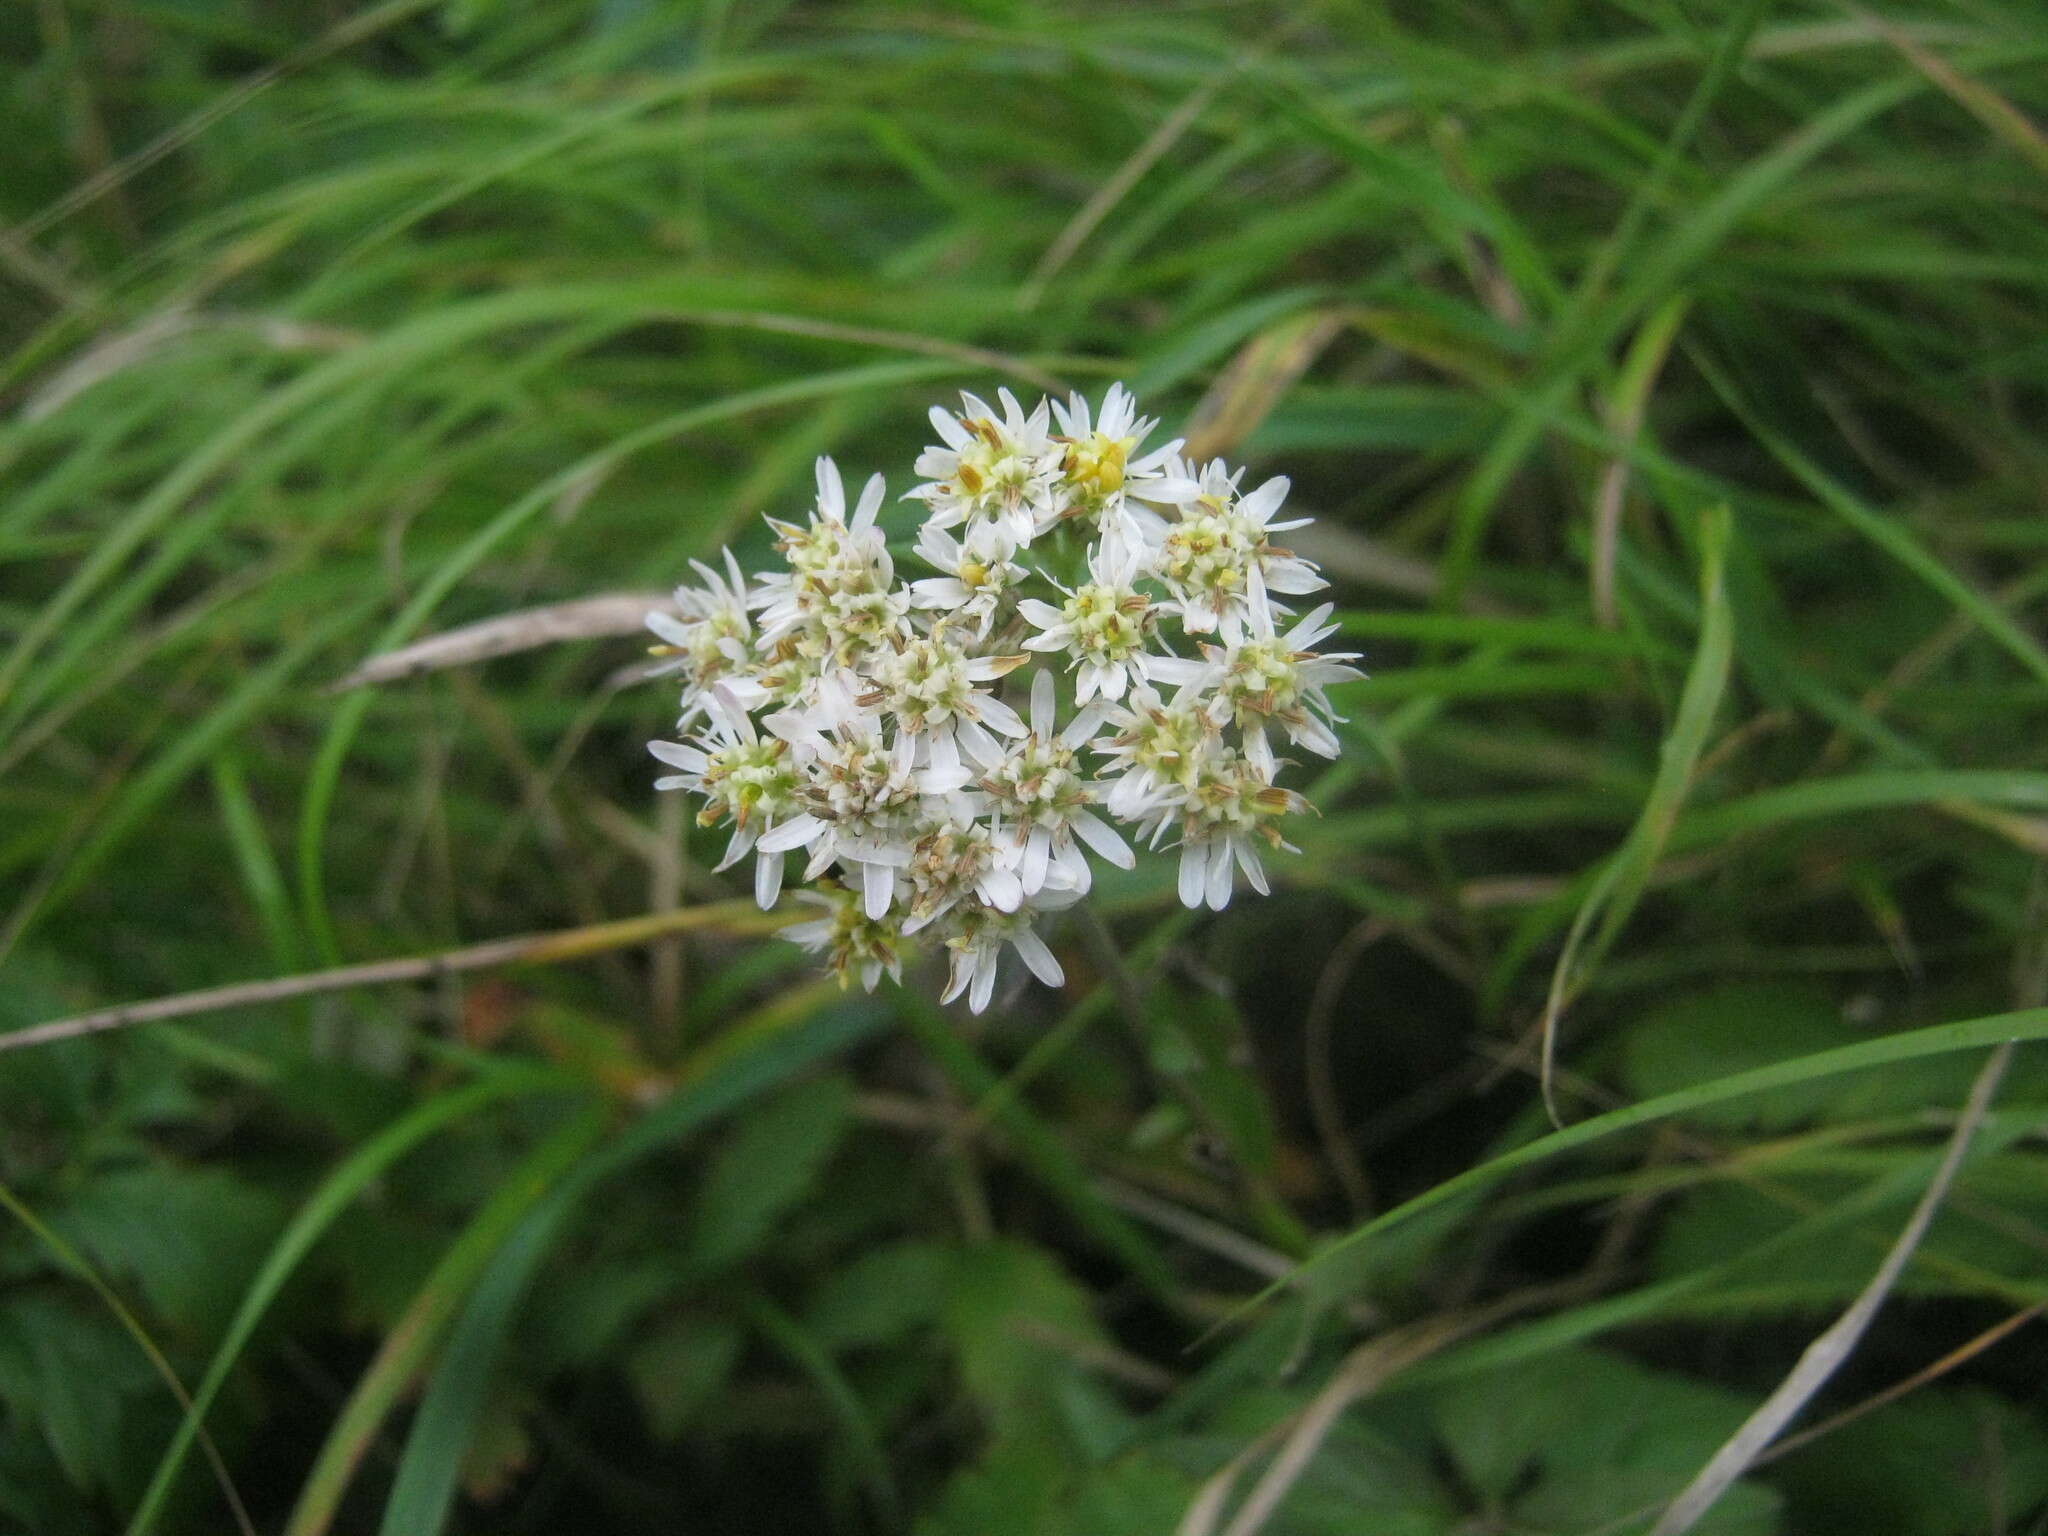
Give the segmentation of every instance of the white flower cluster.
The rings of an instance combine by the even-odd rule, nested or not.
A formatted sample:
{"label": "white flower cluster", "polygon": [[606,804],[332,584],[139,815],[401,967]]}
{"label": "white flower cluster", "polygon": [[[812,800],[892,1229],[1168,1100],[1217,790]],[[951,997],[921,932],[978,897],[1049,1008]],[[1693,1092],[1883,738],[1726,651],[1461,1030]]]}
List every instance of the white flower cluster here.
{"label": "white flower cluster", "polygon": [[1241,494],[1240,471],[1185,462],[1178,442],[1140,454],[1153,427],[1119,385],[1094,413],[1080,396],[1027,411],[1005,390],[999,412],[970,394],[959,412],[931,411],[941,442],[919,456],[911,499],[927,509],[914,553],[939,574],[901,583],[878,521],[884,482],[873,476],[850,511],[837,466],[818,460],[816,507],[803,525],[768,519],[786,568],[749,581],[727,551],[724,574],[696,563],[704,585],[677,590],[675,612],[648,615],[668,671],[682,675],[681,741],[653,741],[651,752],[675,771],[655,784],[703,796],[700,824],[734,824],[723,869],[754,853],[756,897],[765,909],[778,900],[787,855],[801,850],[822,916],[785,932],[871,989],[885,970],[898,978],[906,939],[924,932],[952,952],[946,1002],[964,992],[977,1012],[989,1003],[1004,943],[1047,985],[1062,984],[1060,964],[1034,929],[1037,914],[1072,904],[1091,887],[1089,854],[1128,869],[1135,857],[1114,822],[1151,847],[1177,842],[1181,901],[1223,908],[1239,873],[1262,894],[1268,889],[1257,845],[1287,848],[1278,822],[1307,803],[1277,783],[1276,737],[1328,758],[1339,753],[1326,687],[1359,672],[1312,648],[1333,630],[1327,604],[1295,620],[1281,599],[1325,587],[1312,564],[1269,542],[1289,485],[1277,478]]}

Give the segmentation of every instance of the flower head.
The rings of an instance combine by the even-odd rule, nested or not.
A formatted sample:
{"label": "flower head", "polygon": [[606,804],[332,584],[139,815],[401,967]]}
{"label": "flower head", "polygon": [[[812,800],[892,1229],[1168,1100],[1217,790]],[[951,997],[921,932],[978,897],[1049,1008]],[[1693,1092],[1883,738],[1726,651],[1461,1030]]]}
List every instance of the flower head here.
{"label": "flower head", "polygon": [[1040,905],[1009,913],[978,905],[963,909],[953,932],[944,940],[949,951],[949,979],[941,1000],[942,1004],[966,993],[971,1011],[981,1013],[991,1000],[1001,949],[1006,944],[1013,948],[1032,975],[1049,987],[1063,986],[1065,974],[1056,957],[1034,929]]}
{"label": "flower head", "polygon": [[935,407],[929,417],[943,444],[928,448],[915,464],[915,472],[926,479],[908,494],[927,503],[932,526],[943,528],[961,523],[998,525],[1019,543],[1028,543],[1055,511],[1054,490],[1059,474],[1055,447],[1048,433],[1049,409],[1043,400],[1028,415],[1007,389],[999,391],[1000,414],[973,394],[963,394],[961,411],[954,414]]}
{"label": "flower head", "polygon": [[920,557],[943,574],[910,583],[909,600],[913,608],[946,614],[955,624],[972,625],[975,640],[986,640],[997,615],[1031,574],[1013,559],[1018,548],[999,524],[985,523],[971,530],[963,543],[930,523],[922,527],[916,549]]}
{"label": "flower head", "polygon": [[[1155,425],[1119,384],[1094,405],[1079,396],[1027,409],[1007,391],[931,415],[941,441],[918,458],[916,555],[934,574],[900,582],[879,521],[885,483],[873,476],[851,506],[837,465],[817,460],[815,501],[803,521],[768,520],[781,566],[750,580],[730,553],[649,620],[664,665],[684,683],[676,738],[649,744],[668,770],[656,787],[700,796],[699,824],[731,827],[721,870],[752,854],[759,902],[778,900],[788,854],[804,854],[802,899],[821,911],[787,935],[824,958],[844,984],[898,977],[911,946],[927,943],[949,957],[946,997],[986,1009],[1006,950],[1050,987],[1064,974],[1040,926],[1090,889],[1096,861],[1131,868],[1134,843],[1179,849],[1181,899],[1189,906],[1224,907],[1240,878],[1265,892],[1264,853],[1288,847],[1281,825],[1308,803],[1278,782],[1277,740],[1328,757],[1341,750],[1330,690],[1358,675],[1350,656],[1315,650],[1334,630],[1327,604],[1292,622],[1280,600],[1324,586],[1313,565],[1272,542],[1288,487],[1283,478],[1240,492],[1241,471],[1182,460],[1178,441],[1147,449]],[[1026,680],[1014,675],[1034,654],[1046,659]]]}
{"label": "flower head", "polygon": [[1255,602],[1251,610],[1251,632],[1235,645],[1223,647],[1203,643],[1203,661],[1175,659],[1153,663],[1156,676],[1181,684],[1207,700],[1204,710],[1212,725],[1235,727],[1243,736],[1247,753],[1271,772],[1275,761],[1265,732],[1275,726],[1294,744],[1325,758],[1337,758],[1341,749],[1333,726],[1342,722],[1327,699],[1326,688],[1365,675],[1350,663],[1357,653],[1319,653],[1313,647],[1338,627],[1328,621],[1332,608],[1325,603],[1295,623],[1285,634],[1277,634],[1269,608]]}
{"label": "flower head", "polygon": [[1138,588],[1140,557],[1137,550],[1122,542],[1106,540],[1089,552],[1089,579],[1065,595],[1059,606],[1030,597],[1019,603],[1019,615],[1041,632],[1022,643],[1027,650],[1065,653],[1077,670],[1077,701],[1084,704],[1097,695],[1113,700],[1122,698],[1130,683],[1145,675],[1151,655],[1148,649],[1158,618],[1152,599]]}
{"label": "flower head", "polygon": [[1310,562],[1269,543],[1268,534],[1300,526],[1307,520],[1272,522],[1290,487],[1285,477],[1275,477],[1241,497],[1236,490],[1241,471],[1232,472],[1215,460],[1197,478],[1178,481],[1178,520],[1169,524],[1153,556],[1150,571],[1165,585],[1189,635],[1220,631],[1230,644],[1240,640],[1256,605],[1263,610],[1270,605],[1269,593],[1294,594],[1312,592],[1327,585]]}
{"label": "flower head", "polygon": [[[874,642],[889,628],[878,617],[892,605],[893,564],[876,518],[886,493],[882,476],[871,476],[849,520],[840,472],[829,456],[816,460],[817,502],[805,526],[767,518],[788,569],[761,578],[755,603],[760,607],[762,637],[765,642],[807,628],[815,632],[829,649]],[[907,599],[893,599],[896,616],[907,610]]]}
{"label": "flower head", "polygon": [[1247,754],[1213,743],[1197,757],[1178,802],[1160,816],[1161,829],[1177,824],[1180,832],[1179,896],[1185,906],[1222,910],[1230,898],[1237,869],[1262,896],[1270,891],[1256,845],[1260,840],[1272,848],[1289,848],[1278,828],[1278,818],[1310,809],[1297,792],[1274,785],[1269,774]]}
{"label": "flower head", "polygon": [[703,709],[707,691],[714,682],[742,672],[750,663],[753,634],[746,581],[730,549],[724,550],[725,576],[693,558],[691,565],[703,580],[702,587],[680,586],[674,592],[675,615],[656,610],[648,613],[644,622],[662,643],[651,650],[663,659],[649,675],[683,674],[683,721],[689,720]]}
{"label": "flower head", "polygon": [[855,895],[830,882],[814,890],[799,891],[796,899],[824,909],[824,917],[782,928],[781,936],[814,953],[821,954],[843,988],[858,974],[865,990],[872,992],[884,971],[900,982],[903,942],[901,921],[887,916],[870,916]]}
{"label": "flower head", "polygon": [[1009,829],[1017,850],[1023,895],[1034,896],[1049,886],[1082,894],[1090,887],[1090,871],[1080,843],[1119,867],[1129,868],[1135,860],[1121,837],[1089,809],[1097,802],[1097,791],[1078,762],[1078,752],[1099,722],[1099,713],[1085,707],[1064,729],[1056,731],[1056,688],[1050,672],[1034,673],[1028,731],[985,765],[977,786],[986,794],[999,821]]}
{"label": "flower head", "polygon": [[[788,742],[773,737],[763,740],[731,690],[719,685],[708,709],[709,729],[690,744],[665,741],[649,742],[650,753],[679,772],[656,779],[656,790],[684,789],[706,797],[697,817],[699,825],[712,826],[729,820],[736,829],[718,869],[726,869],[743,857],[776,822],[802,813],[800,777],[791,761]],[[781,889],[783,853],[764,849],[758,853],[755,891],[762,909],[772,907]]]}
{"label": "flower head", "polygon": [[1088,400],[1077,393],[1051,407],[1059,427],[1061,516],[1091,515],[1097,518],[1120,513],[1126,499],[1154,500],[1166,484],[1168,468],[1182,445],[1178,439],[1140,456],[1140,447],[1157,427],[1156,419],[1139,417],[1134,397],[1118,383],[1108,389],[1099,413],[1092,413]]}

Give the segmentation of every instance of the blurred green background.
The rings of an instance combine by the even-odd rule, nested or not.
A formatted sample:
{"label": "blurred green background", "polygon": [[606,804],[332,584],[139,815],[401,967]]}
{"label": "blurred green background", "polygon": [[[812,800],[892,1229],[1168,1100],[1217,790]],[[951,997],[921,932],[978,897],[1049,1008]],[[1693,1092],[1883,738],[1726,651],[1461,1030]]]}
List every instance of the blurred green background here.
{"label": "blurred green background", "polygon": [[[1923,1192],[1990,1040],[2048,1032],[2041,1012],[1953,1034],[1915,1032],[2041,1005],[2047,985],[2048,20],[2036,0],[1587,0],[907,6],[613,0],[6,0],[0,79],[0,1029],[132,1000],[541,932],[573,935],[510,964],[0,1052],[0,1530],[919,1532],[926,1536],[1641,1532],[1873,1272]],[[814,454],[907,484],[929,407],[961,389],[1100,389],[1118,378],[1203,449],[1290,477],[1370,680],[1345,686],[1346,755],[1293,774],[1319,809],[1273,897],[1197,918],[1172,904],[1171,863],[1099,886],[1091,919],[1055,931],[1069,986],[1015,993],[980,1022],[937,1010],[928,969],[869,998],[832,990],[746,911],[643,751],[673,710],[617,633],[337,693],[329,686],[377,650],[537,604],[662,589],[723,543],[760,565],[763,513],[801,510]],[[1819,1432],[1732,1487],[1699,1530],[1927,1535],[2047,1530],[2048,1072],[2022,1047],[1932,1227],[1863,1347],[1799,1420]],[[1676,1093],[1635,1125],[1547,1144],[1537,1081],[1544,1018],[1557,1022],[1555,1099],[1569,1122]]]}

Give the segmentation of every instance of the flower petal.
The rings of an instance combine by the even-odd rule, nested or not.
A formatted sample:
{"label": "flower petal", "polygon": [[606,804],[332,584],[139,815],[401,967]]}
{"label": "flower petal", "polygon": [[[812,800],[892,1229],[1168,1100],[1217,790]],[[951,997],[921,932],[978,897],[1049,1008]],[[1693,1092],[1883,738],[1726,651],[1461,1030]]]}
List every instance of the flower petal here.
{"label": "flower petal", "polygon": [[1032,974],[1047,986],[1055,988],[1063,987],[1065,979],[1063,970],[1050,949],[1034,931],[1028,928],[1020,928],[1010,935],[1010,941]]}

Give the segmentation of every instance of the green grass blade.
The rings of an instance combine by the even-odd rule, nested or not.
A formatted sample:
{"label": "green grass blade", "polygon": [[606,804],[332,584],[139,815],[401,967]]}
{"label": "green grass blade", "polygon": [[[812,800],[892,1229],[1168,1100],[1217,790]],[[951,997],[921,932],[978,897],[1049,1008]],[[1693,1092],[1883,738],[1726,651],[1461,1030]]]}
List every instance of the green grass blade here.
{"label": "green grass blade", "polygon": [[[710,1070],[677,1090],[621,1134],[585,1158],[533,1208],[495,1256],[465,1306],[410,1429],[380,1529],[384,1536],[438,1536],[451,1512],[462,1463],[484,1404],[492,1372],[533,1276],[584,1200],[603,1182],[636,1161],[734,1111],[802,1071],[841,1052],[880,1028],[888,1016],[868,999],[850,1003],[836,1000],[806,1017],[786,1019],[736,1052],[717,1047]],[[733,1031],[748,1032],[744,1020]]]}
{"label": "green grass blade", "polygon": [[1720,706],[1733,654],[1733,618],[1724,581],[1725,560],[1732,529],[1732,516],[1724,506],[1708,514],[1701,529],[1701,624],[1698,645],[1671,729],[1661,745],[1658,772],[1641,811],[1621,849],[1598,873],[1568,932],[1551,979],[1543,1017],[1540,1081],[1545,1104],[1554,1123],[1562,1124],[1554,1094],[1553,1073],[1558,1025],[1566,1007],[1628,922],[1671,835]]}
{"label": "green grass blade", "polygon": [[1614,1110],[1558,1130],[1483,1162],[1386,1211],[1329,1243],[1315,1256],[1246,1304],[1244,1311],[1301,1280],[1309,1272],[1393,1226],[1460,1197],[1483,1190],[1516,1171],[1548,1161],[1608,1137],[1714,1105],[1828,1077],[2004,1043],[2048,1038],[2048,1008],[2034,1008],[1909,1031],[1757,1068]]}
{"label": "green grass blade", "polygon": [[193,1397],[185,1419],[164,1452],[127,1528],[128,1536],[143,1536],[154,1528],[205,1415],[263,1316],[312,1246],[356,1198],[402,1156],[441,1129],[493,1103],[518,1095],[571,1088],[571,1081],[552,1071],[503,1068],[476,1082],[427,1099],[357,1148],[320,1184],[277,1241],[252,1280]]}
{"label": "green grass blade", "polygon": [[492,1259],[539,1201],[602,1135],[606,1116],[602,1105],[590,1103],[525,1157],[446,1250],[350,1395],[308,1475],[285,1531],[286,1536],[319,1536],[330,1528],[357,1467],[389,1415]]}

